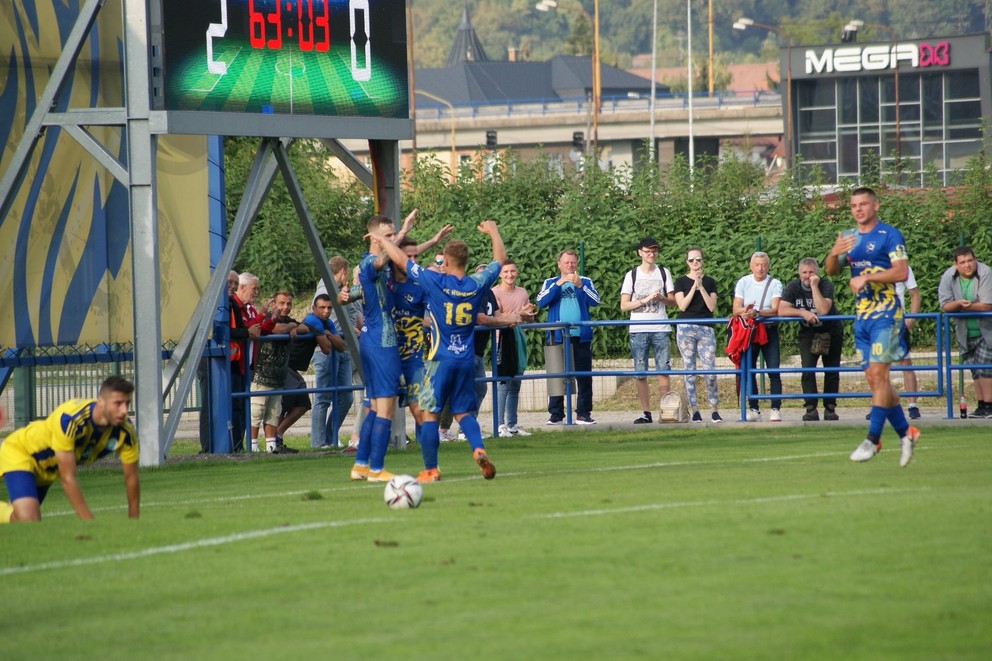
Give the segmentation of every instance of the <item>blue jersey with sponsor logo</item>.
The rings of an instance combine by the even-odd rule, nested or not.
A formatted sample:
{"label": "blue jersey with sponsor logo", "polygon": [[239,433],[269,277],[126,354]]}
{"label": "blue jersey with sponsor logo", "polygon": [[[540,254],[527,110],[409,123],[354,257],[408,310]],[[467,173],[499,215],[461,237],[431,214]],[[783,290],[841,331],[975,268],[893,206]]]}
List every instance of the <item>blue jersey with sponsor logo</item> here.
{"label": "blue jersey with sponsor logo", "polygon": [[430,319],[431,348],[427,358],[433,360],[449,360],[474,362],[474,334],[477,312],[488,291],[499,276],[501,267],[498,261],[493,261],[481,272],[459,278],[455,276],[422,269],[416,262],[410,261],[406,264],[408,275],[421,286],[426,295],[428,315]]}
{"label": "blue jersey with sponsor logo", "polygon": [[[899,230],[879,221],[872,230],[866,233],[855,233],[856,243],[846,257],[851,269],[852,277],[864,274],[880,272],[890,268],[894,262],[908,259],[903,236]],[[902,317],[902,310],[894,283],[884,283],[870,282],[856,295],[855,315],[861,319],[888,317],[897,319]]]}
{"label": "blue jersey with sponsor logo", "polygon": [[375,265],[376,255],[368,254],[361,262],[359,268],[359,282],[362,289],[363,301],[363,324],[360,335],[373,346],[391,348],[397,345],[396,335],[392,318],[392,310],[394,306],[392,269],[387,265],[377,270]]}
{"label": "blue jersey with sponsor logo", "polygon": [[392,314],[399,345],[400,357],[404,360],[421,355],[424,347],[424,336],[423,321],[425,313],[426,297],[423,288],[411,279],[400,282],[394,282],[393,287],[394,306]]}

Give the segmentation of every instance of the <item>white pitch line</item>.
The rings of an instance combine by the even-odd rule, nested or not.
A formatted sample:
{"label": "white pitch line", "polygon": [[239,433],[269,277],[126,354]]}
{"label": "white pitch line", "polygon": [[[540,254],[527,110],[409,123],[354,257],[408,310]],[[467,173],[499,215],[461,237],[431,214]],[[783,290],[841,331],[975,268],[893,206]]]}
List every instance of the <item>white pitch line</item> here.
{"label": "white pitch line", "polygon": [[914,489],[884,489],[862,490],[843,492],[823,492],[803,494],[793,494],[778,496],[759,497],[747,499],[689,501],[657,503],[611,508],[606,508],[568,512],[557,512],[529,517],[540,519],[555,519],[607,515],[682,508],[758,504],[816,499],[823,498],[853,497],[869,495],[885,495],[901,493],[929,491],[926,487]]}
{"label": "white pitch line", "polygon": [[69,568],[144,558],[159,555],[172,554],[197,549],[297,532],[365,524],[401,521],[401,518],[369,518],[347,521],[332,521],[318,522],[243,532],[230,535],[140,550],[86,558],[82,558],[5,568],[0,569],[0,576],[5,576],[40,571]]}
{"label": "white pitch line", "polygon": [[[780,461],[792,461],[837,456],[847,456],[847,451],[839,452],[827,452],[823,451],[807,454],[737,459],[694,460],[662,462],[654,462],[643,464],[552,470],[544,471],[534,470],[498,473],[501,478],[552,475],[564,475],[588,473],[599,473],[685,466],[733,463],[766,463]],[[251,500],[301,496],[312,491],[328,493],[370,488],[366,483],[355,483],[347,485],[314,489],[305,489],[275,493],[253,493],[202,499],[194,499],[178,501],[152,501],[142,502],[142,508],[189,506],[216,503],[247,501]],[[455,478],[445,478],[442,483],[448,483],[479,480],[481,476],[474,475]],[[44,512],[45,517],[75,516],[74,510],[65,510]],[[94,512],[113,512],[126,510],[126,505],[90,509]],[[940,445],[940,449],[954,449],[955,446]],[[928,446],[921,446],[925,451]]]}

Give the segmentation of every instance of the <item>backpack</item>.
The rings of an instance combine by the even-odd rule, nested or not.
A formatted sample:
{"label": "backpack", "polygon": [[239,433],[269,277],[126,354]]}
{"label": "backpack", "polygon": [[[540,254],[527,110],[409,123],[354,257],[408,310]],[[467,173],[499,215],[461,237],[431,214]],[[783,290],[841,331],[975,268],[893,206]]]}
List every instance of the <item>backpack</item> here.
{"label": "backpack", "polygon": [[668,423],[688,423],[690,418],[687,404],[681,393],[674,391],[670,391],[661,398],[660,405],[659,422]]}
{"label": "backpack", "polygon": [[[665,270],[663,267],[656,265],[656,267],[660,269],[662,284],[661,292],[667,297],[667,280],[665,274]],[[631,277],[631,294],[632,298],[635,290],[636,278],[639,267],[635,267],[628,272]],[[623,279],[621,282],[621,290],[622,288]]]}

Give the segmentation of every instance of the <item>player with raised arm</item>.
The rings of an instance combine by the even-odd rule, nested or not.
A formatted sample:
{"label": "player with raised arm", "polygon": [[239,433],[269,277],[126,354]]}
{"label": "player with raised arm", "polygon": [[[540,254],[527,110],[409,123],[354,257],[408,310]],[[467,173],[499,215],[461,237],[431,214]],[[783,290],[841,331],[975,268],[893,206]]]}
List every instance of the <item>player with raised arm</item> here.
{"label": "player with raised arm", "polygon": [[887,419],[901,439],[900,466],[906,466],[911,462],[920,431],[907,422],[898,394],[890,381],[890,366],[904,357],[907,351],[903,334],[903,311],[894,285],[907,279],[908,259],[903,236],[899,230],[878,220],[879,201],[871,188],[862,187],[853,191],[850,201],[850,210],[858,228],[839,233],[825,261],[827,275],[839,275],[845,263],[850,265],[852,275],[849,285],[856,298],[854,329],[855,341],[872,395],[872,402],[867,437],[850,455],[851,461],[862,462],[870,460],[881,448],[881,436]]}
{"label": "player with raised arm", "polygon": [[459,240],[450,240],[444,249],[444,274],[423,269],[400,248],[384,240],[383,235],[370,231],[373,240],[378,240],[394,263],[403,267],[411,279],[422,287],[427,297],[431,339],[420,394],[420,404],[424,420],[421,432],[421,446],[425,468],[418,477],[419,482],[439,481],[438,458],[439,436],[437,419],[446,402],[449,406],[473,451],[473,457],[486,480],[494,478],[496,471],[485,450],[479,425],[474,415],[477,403],[474,387],[474,363],[473,338],[479,304],[498,277],[503,263],[506,259],[506,251],[495,221],[485,220],[476,228],[491,238],[493,259],[484,270],[470,275],[466,275],[469,253],[466,243]]}
{"label": "player with raised arm", "polygon": [[41,517],[40,507],[51,485],[60,480],[66,496],[79,518],[85,520],[94,518],[77,480],[77,469],[79,465],[92,463],[113,453],[119,456],[124,476],[129,518],[139,518],[140,492],[138,472],[139,447],[135,431],[127,417],[134,386],[120,375],[104,379],[96,399],[73,399],[59,406],[47,418],[35,421],[11,433],[0,445],[0,472],[6,485],[11,502],[0,501],[0,524],[15,521],[38,521]]}
{"label": "player with raised arm", "polygon": [[388,482],[394,475],[383,469],[401,378],[401,364],[392,313],[394,307],[392,269],[386,267],[389,261],[386,247],[394,247],[395,229],[393,221],[387,217],[376,215],[367,222],[370,250],[358,267],[358,278],[363,294],[363,324],[359,337],[359,354],[365,381],[366,396],[371,406],[359,431],[358,445],[350,475],[351,479]]}

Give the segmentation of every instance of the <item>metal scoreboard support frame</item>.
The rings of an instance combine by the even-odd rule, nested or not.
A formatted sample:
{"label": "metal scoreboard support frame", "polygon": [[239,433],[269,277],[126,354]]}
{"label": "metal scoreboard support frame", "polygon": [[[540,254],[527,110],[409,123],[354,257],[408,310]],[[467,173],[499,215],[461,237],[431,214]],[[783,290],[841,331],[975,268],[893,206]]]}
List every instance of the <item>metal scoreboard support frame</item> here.
{"label": "metal scoreboard support frame", "polygon": [[[321,276],[328,285],[339,318],[346,318],[337,301],[335,284],[328,267],[327,258],[286,151],[294,137],[319,137],[365,183],[374,189],[377,212],[399,219],[399,140],[413,137],[413,125],[407,106],[406,117],[330,117],[263,115],[207,112],[200,122],[195,111],[174,112],[164,108],[161,84],[169,75],[163,50],[163,8],[176,6],[168,0],[123,0],[125,106],[72,109],[62,113],[51,112],[106,0],[85,0],[6,170],[0,174],[0,219],[5,218],[26,175],[31,156],[46,127],[58,127],[75,140],[128,191],[131,237],[136,426],[140,441],[140,458],[142,465],[161,465],[178,427],[182,406],[173,407],[167,420],[163,420],[165,395],[179,379],[173,401],[185,402],[196,374],[195,365],[209,340],[217,303],[223,295],[228,273],[278,172],[284,179]],[[178,344],[163,366],[162,357],[157,201],[155,170],[158,135],[170,133],[216,134],[221,127],[233,127],[235,134],[261,137],[245,192],[224,250]],[[127,141],[127,163],[122,163],[85,128],[91,126],[120,127]],[[336,139],[367,136],[374,159],[371,172]],[[358,364],[357,341],[345,324],[344,335],[353,358]],[[365,12],[367,27],[371,0],[352,0],[352,5]],[[403,0],[382,0],[393,5],[404,6]]]}

